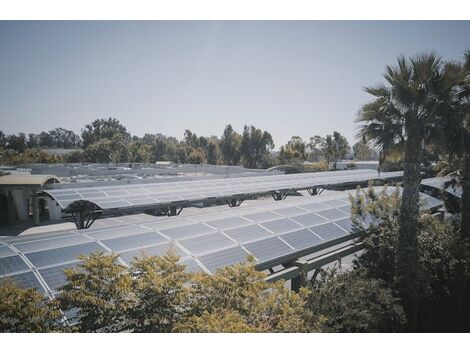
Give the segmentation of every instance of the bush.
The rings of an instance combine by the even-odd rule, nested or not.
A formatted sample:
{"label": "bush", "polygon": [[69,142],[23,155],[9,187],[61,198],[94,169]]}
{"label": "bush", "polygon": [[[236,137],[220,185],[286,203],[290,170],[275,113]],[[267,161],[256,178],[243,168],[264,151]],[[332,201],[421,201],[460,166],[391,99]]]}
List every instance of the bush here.
{"label": "bush", "polygon": [[307,300],[307,307],[318,322],[320,330],[327,332],[394,332],[401,331],[406,321],[404,310],[384,281],[368,277],[364,270],[356,270],[344,273],[338,273],[335,268],[322,272],[320,280],[310,282],[310,290]]}

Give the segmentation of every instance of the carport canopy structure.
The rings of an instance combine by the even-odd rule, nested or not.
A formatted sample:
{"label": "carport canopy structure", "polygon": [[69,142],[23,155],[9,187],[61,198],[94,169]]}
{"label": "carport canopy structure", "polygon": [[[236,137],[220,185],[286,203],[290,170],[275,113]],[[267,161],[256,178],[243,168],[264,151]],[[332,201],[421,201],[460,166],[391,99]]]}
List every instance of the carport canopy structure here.
{"label": "carport canopy structure", "polygon": [[[285,268],[293,266],[299,258],[351,240],[358,236],[353,227],[350,218],[350,206],[349,194],[355,195],[355,190],[317,197],[299,197],[280,202],[249,204],[240,208],[223,210],[211,208],[196,210],[191,215],[174,218],[163,217],[157,218],[144,214],[138,214],[99,220],[96,228],[92,229],[59,232],[0,239],[0,279],[9,278],[22,287],[34,287],[52,298],[59,294],[59,289],[65,282],[63,269],[77,266],[80,261],[77,257],[95,252],[118,253],[121,264],[128,266],[133,258],[145,255],[162,255],[170,250],[179,255],[181,264],[185,264],[188,271],[201,271],[212,274],[219,268],[244,262],[252,255],[258,270],[271,269],[279,265]],[[441,206],[443,202],[421,193],[424,208],[433,209]],[[364,225],[370,224],[373,219],[364,219]],[[389,187],[387,192],[393,192],[395,188]]]}
{"label": "carport canopy structure", "polygon": [[[111,186],[79,187],[75,188],[45,189],[44,192],[53,198],[66,213],[77,214],[83,211],[82,215],[92,219],[86,222],[91,224],[96,216],[102,213],[133,211],[140,211],[154,209],[170,216],[179,214],[183,208],[200,203],[225,202],[232,207],[238,206],[247,198],[265,195],[272,195],[275,200],[285,199],[289,194],[301,190],[308,190],[313,196],[318,190],[353,185],[364,185],[371,180],[379,180],[383,182],[397,180],[402,177],[402,172],[391,172],[379,174],[372,170],[347,170],[312,173],[250,177],[194,181],[158,183],[148,183]],[[83,228],[80,223],[76,223],[78,228]]]}

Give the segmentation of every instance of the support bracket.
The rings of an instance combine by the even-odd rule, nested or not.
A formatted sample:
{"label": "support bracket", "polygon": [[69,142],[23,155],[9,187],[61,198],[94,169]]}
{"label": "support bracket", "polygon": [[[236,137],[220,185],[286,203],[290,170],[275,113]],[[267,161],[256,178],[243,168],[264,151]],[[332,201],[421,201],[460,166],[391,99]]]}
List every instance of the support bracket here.
{"label": "support bracket", "polygon": [[275,191],[271,193],[272,196],[274,200],[278,201],[280,200],[284,200],[287,196],[291,194],[291,193],[290,189],[289,191],[284,191],[286,192],[280,191]]}
{"label": "support bracket", "polygon": [[242,204],[245,199],[242,197],[240,198],[234,198],[225,201],[228,206],[231,207],[238,207]]}
{"label": "support bracket", "polygon": [[179,215],[182,211],[184,207],[182,206],[170,206],[161,209],[164,214],[170,217],[171,216],[175,216]]}
{"label": "support bracket", "polygon": [[91,202],[85,201],[79,201],[69,206],[68,210],[71,214],[74,222],[78,230],[79,229],[86,229],[90,227],[94,223],[96,219],[102,215],[102,210],[95,204]]}

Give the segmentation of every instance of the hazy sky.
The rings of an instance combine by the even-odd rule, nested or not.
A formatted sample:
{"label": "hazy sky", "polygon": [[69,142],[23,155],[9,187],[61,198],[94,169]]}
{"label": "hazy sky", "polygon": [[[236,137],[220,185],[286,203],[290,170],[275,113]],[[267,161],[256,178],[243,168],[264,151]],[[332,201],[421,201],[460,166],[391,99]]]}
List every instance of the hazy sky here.
{"label": "hazy sky", "polygon": [[466,48],[470,48],[470,22],[317,22],[163,22],[4,22],[0,23],[0,129],[6,133],[33,132],[62,127],[79,132],[84,125],[97,118],[117,117],[133,134],[161,133],[182,138],[185,129],[190,129],[200,135],[221,135],[225,125],[231,123],[240,133],[244,124],[253,124],[272,133],[277,148],[295,134],[305,138],[316,134],[325,135],[336,129],[352,141],[356,128],[354,120],[361,105],[370,99],[362,87],[381,82],[385,65],[394,63],[398,54],[411,55],[424,51],[434,50],[446,59],[459,59]]}

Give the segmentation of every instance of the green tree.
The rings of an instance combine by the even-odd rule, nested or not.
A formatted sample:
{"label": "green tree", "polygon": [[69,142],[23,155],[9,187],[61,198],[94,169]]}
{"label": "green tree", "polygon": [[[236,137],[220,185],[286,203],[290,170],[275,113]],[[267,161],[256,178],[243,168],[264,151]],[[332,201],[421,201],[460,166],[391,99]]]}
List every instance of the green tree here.
{"label": "green tree", "polygon": [[240,152],[241,142],[241,136],[233,130],[232,126],[230,124],[225,127],[222,136],[220,140],[220,147],[223,157],[225,164],[232,165],[236,165],[239,163],[241,156]]}
{"label": "green tree", "polygon": [[0,332],[5,333],[39,333],[59,331],[62,329],[60,322],[61,312],[56,305],[47,301],[43,294],[32,288],[28,289],[19,288],[13,282],[2,279],[0,282]]}
{"label": "green tree", "polygon": [[240,151],[245,163],[245,166],[249,168],[257,168],[262,166],[264,160],[272,149],[274,148],[274,143],[271,135],[269,132],[260,130],[254,126],[249,127],[245,124],[242,138]]}
{"label": "green tree", "polygon": [[320,278],[310,283],[310,288],[306,306],[317,320],[321,330],[325,332],[398,332],[403,330],[406,319],[403,309],[398,300],[384,281],[366,276],[365,270],[354,270],[350,272],[338,273],[336,269],[321,271]]}
{"label": "green tree", "polygon": [[207,160],[208,164],[215,165],[219,163],[221,151],[220,152],[219,142],[216,137],[212,137],[208,140],[207,151]]}
{"label": "green tree", "polygon": [[133,291],[136,297],[138,303],[133,305],[129,310],[130,322],[130,327],[133,332],[172,332],[175,324],[180,321],[186,316],[188,308],[188,301],[191,299],[190,294],[190,274],[186,273],[183,265],[178,264],[179,257],[170,252],[162,257],[148,257],[144,256],[134,261],[132,265],[131,271],[135,273],[133,283]]}
{"label": "green tree", "polygon": [[345,158],[350,151],[350,147],[347,139],[338,132],[334,131],[333,135],[327,135],[323,143],[322,148],[322,152],[328,163],[332,161],[340,160]]}
{"label": "green tree", "polygon": [[[309,312],[305,309],[303,297],[285,288],[283,282],[269,283],[264,280],[266,274],[256,271],[252,257],[247,264],[238,264],[218,270],[214,275],[198,274],[194,279],[190,309],[191,314],[176,327],[176,331],[191,331],[195,332],[214,331],[215,326],[222,327],[226,331],[223,324],[219,320],[226,321],[227,319],[234,325],[239,327],[241,331],[274,332],[306,332],[310,328],[306,325],[306,321],[313,321],[308,316]],[[228,312],[229,317],[220,316],[217,320],[218,313]],[[208,318],[206,322],[201,317]]]}
{"label": "green tree", "polygon": [[130,139],[130,135],[127,131],[126,127],[121,124],[118,119],[112,118],[106,119],[97,119],[90,124],[86,125],[82,132],[83,147],[86,148],[90,145],[98,142],[104,139],[112,140],[116,135],[120,135],[126,144]]}
{"label": "green tree", "polygon": [[367,141],[366,141],[362,139],[353,145],[354,158],[358,160],[369,160],[373,159],[375,160],[378,156],[378,155],[374,149],[370,147]]}
{"label": "green tree", "polygon": [[136,304],[136,298],[132,288],[133,279],[127,268],[117,262],[117,255],[106,255],[102,253],[96,253],[86,257],[80,257],[83,261],[79,264],[78,269],[68,269],[64,270],[68,282],[61,288],[61,294],[58,299],[61,308],[65,310],[78,308],[78,328],[80,332],[118,332],[128,330],[130,326],[128,310]]}
{"label": "green tree", "polygon": [[399,58],[397,67],[387,66],[385,77],[388,85],[366,88],[366,92],[375,97],[371,102],[363,106],[358,121],[361,125],[360,135],[372,141],[386,154],[394,144],[398,144],[404,148],[404,156],[403,196],[400,212],[400,241],[398,261],[398,272],[400,283],[400,291],[410,327],[416,326],[416,302],[417,250],[416,237],[419,209],[419,187],[421,179],[420,170],[424,147],[441,139],[442,128],[435,128],[445,117],[446,107],[456,87],[455,71],[448,69],[435,54],[422,54],[408,60],[403,57]]}
{"label": "green tree", "polygon": [[[418,217],[417,236],[417,267],[416,286],[417,298],[416,302],[417,312],[416,328],[420,331],[464,331],[470,327],[470,288],[468,284],[470,280],[470,251],[468,245],[463,244],[458,235],[459,230],[451,223],[442,221],[425,212]],[[393,290],[401,290],[398,274],[399,262],[399,224],[401,199],[399,189],[389,194],[386,188],[378,194],[370,187],[368,190],[359,192],[358,197],[352,199],[352,218],[355,225],[355,230],[361,235],[359,239],[365,246],[364,252],[360,255],[355,264],[360,270],[366,270],[368,276],[385,281]],[[375,219],[374,223],[370,223],[371,219]]]}

